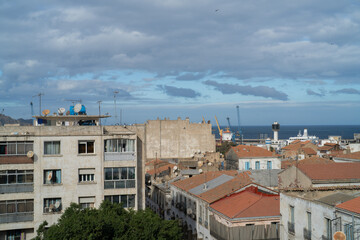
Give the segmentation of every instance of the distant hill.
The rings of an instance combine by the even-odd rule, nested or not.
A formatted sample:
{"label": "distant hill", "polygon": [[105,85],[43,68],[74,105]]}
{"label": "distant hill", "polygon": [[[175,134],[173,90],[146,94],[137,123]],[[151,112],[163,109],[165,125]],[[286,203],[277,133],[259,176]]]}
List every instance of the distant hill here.
{"label": "distant hill", "polygon": [[0,126],[3,126],[5,124],[20,124],[22,126],[32,125],[33,124],[33,120],[31,119],[21,119],[23,118],[18,119],[14,119],[10,117],[3,114],[0,114]]}

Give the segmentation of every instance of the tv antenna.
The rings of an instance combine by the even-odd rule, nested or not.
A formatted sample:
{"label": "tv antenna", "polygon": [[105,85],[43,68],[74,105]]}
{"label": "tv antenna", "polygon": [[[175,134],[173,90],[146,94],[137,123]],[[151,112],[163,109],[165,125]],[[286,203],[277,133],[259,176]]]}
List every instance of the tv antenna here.
{"label": "tv antenna", "polygon": [[65,101],[73,102],[72,103],[74,106],[75,104],[76,103],[80,103],[83,101],[81,99],[77,100],[73,99],[66,99]]}
{"label": "tv antenna", "polygon": [[101,105],[102,101],[100,100],[96,102],[99,104],[99,124],[101,127],[101,117],[100,119],[101,113]]}
{"label": "tv antenna", "polygon": [[39,116],[41,116],[41,102],[42,104],[41,100],[41,96],[45,95],[43,93],[39,93],[39,94],[32,96],[35,97],[39,97]]}
{"label": "tv antenna", "polygon": [[114,101],[115,115],[115,124],[119,123],[118,122],[117,116],[116,103],[116,96],[119,92],[120,91],[116,90],[114,92]]}

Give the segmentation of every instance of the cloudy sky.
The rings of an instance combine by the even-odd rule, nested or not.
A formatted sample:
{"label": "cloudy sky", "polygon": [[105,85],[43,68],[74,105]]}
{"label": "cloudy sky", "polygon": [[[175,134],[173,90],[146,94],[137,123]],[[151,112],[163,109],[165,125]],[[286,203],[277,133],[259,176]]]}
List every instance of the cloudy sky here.
{"label": "cloudy sky", "polygon": [[[60,107],[69,108],[72,102],[66,100],[79,99],[86,106],[89,114],[99,114],[97,101],[101,100],[101,112],[115,116],[114,105],[114,91],[118,92],[116,96],[118,122],[121,108],[122,123],[143,123],[147,120],[167,117],[171,119],[190,117],[191,122],[200,122],[202,117],[213,122],[216,114],[222,126],[226,124],[226,117],[230,117],[232,123],[237,123],[236,106],[240,109],[241,125],[269,125],[274,121],[287,124],[360,124],[360,1],[310,0],[295,1],[261,0],[179,0],[67,1],[20,1],[0,1],[0,112],[15,118],[31,118],[30,102],[34,103],[34,112],[39,113],[39,98],[35,96],[42,92],[42,108],[54,112]],[[116,121],[114,116],[106,124]]]}

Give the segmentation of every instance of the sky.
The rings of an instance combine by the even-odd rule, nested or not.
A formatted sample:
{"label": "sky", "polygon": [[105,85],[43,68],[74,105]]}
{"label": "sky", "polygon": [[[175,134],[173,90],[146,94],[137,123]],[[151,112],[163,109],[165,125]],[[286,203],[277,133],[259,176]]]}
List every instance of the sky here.
{"label": "sky", "polygon": [[40,113],[40,92],[42,110],[47,109],[52,113],[62,106],[68,110],[76,99],[86,106],[88,115],[99,115],[99,100],[101,114],[109,114],[106,124],[120,123],[124,124],[143,123],[149,120],[169,118],[173,119],[189,117],[191,122],[200,122],[203,118],[215,124],[215,114],[221,125],[226,125],[228,116],[233,126],[238,124],[236,106],[239,106],[240,125],[270,125],[275,121],[287,125],[359,125],[360,114],[360,1],[318,0],[287,1],[271,0],[154,0],[150,1],[136,0],[39,1],[12,1],[0,1],[0,113],[16,118],[31,118],[31,101],[35,115]]}

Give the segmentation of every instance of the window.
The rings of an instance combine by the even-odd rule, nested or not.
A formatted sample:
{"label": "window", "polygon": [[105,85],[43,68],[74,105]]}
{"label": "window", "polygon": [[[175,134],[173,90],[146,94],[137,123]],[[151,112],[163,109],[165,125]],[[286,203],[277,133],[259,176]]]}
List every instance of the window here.
{"label": "window", "polygon": [[104,178],[105,176],[104,187],[105,189],[118,188],[135,188],[135,167],[122,167],[118,168],[105,168],[104,171]]}
{"label": "window", "polygon": [[34,207],[34,203],[33,199],[28,199],[24,200],[14,200],[0,201],[0,217],[1,219],[1,214],[12,214],[29,212],[33,212]]}
{"label": "window", "polygon": [[105,152],[135,152],[135,146],[134,148],[135,142],[135,140],[131,139],[108,139],[110,140],[105,140]]}
{"label": "window", "polygon": [[61,198],[47,198],[45,199],[44,200],[44,213],[55,212],[61,212],[62,209]]}
{"label": "window", "polygon": [[61,182],[61,170],[44,170],[44,184],[60,184]]}
{"label": "window", "polygon": [[199,205],[199,224],[202,224],[203,222],[203,206],[201,205]]}
{"label": "window", "polygon": [[294,216],[294,206],[290,206],[290,219],[291,223],[295,223]]}
{"label": "window", "polygon": [[0,170],[0,185],[5,184],[22,184],[33,183],[33,170]]}
{"label": "window", "polygon": [[330,239],[332,238],[331,227],[331,220],[327,218],[325,218],[326,230],[326,236],[329,240]]}
{"label": "window", "polygon": [[271,161],[267,161],[267,169],[272,169],[272,162]]}
{"label": "window", "polygon": [[310,232],[311,230],[311,212],[307,212],[307,220],[308,224],[307,228]]}
{"label": "window", "polygon": [[260,169],[260,161],[256,161],[255,164],[255,169],[258,170]]}
{"label": "window", "polygon": [[95,177],[95,170],[94,168],[90,168],[88,169],[79,169],[79,182],[94,182],[95,180],[94,175]]}
{"label": "window", "polygon": [[124,208],[134,208],[135,206],[135,195],[112,195],[108,196],[105,196],[105,201],[109,201],[113,203],[122,203]]}
{"label": "window", "polygon": [[96,197],[79,197],[79,203],[82,209],[89,208],[94,208],[95,198]]}
{"label": "window", "polygon": [[16,142],[0,142],[0,155],[26,155],[28,151],[33,151],[33,142],[27,141],[29,142],[23,141],[25,142],[20,142],[14,141]]}
{"label": "window", "polygon": [[346,237],[346,239],[353,240],[353,230],[352,223],[347,223],[349,224],[345,224],[344,227],[344,233]]}
{"label": "window", "polygon": [[44,143],[44,154],[47,155],[53,155],[60,154],[60,141],[47,141],[45,142]]}
{"label": "window", "polygon": [[250,162],[245,162],[245,170],[249,170],[250,168]]}
{"label": "window", "polygon": [[78,146],[78,153],[81,154],[85,154],[94,153],[94,141],[79,141]]}
{"label": "window", "polygon": [[19,230],[10,230],[6,232],[6,240],[20,240],[25,239],[24,233],[23,233]]}

